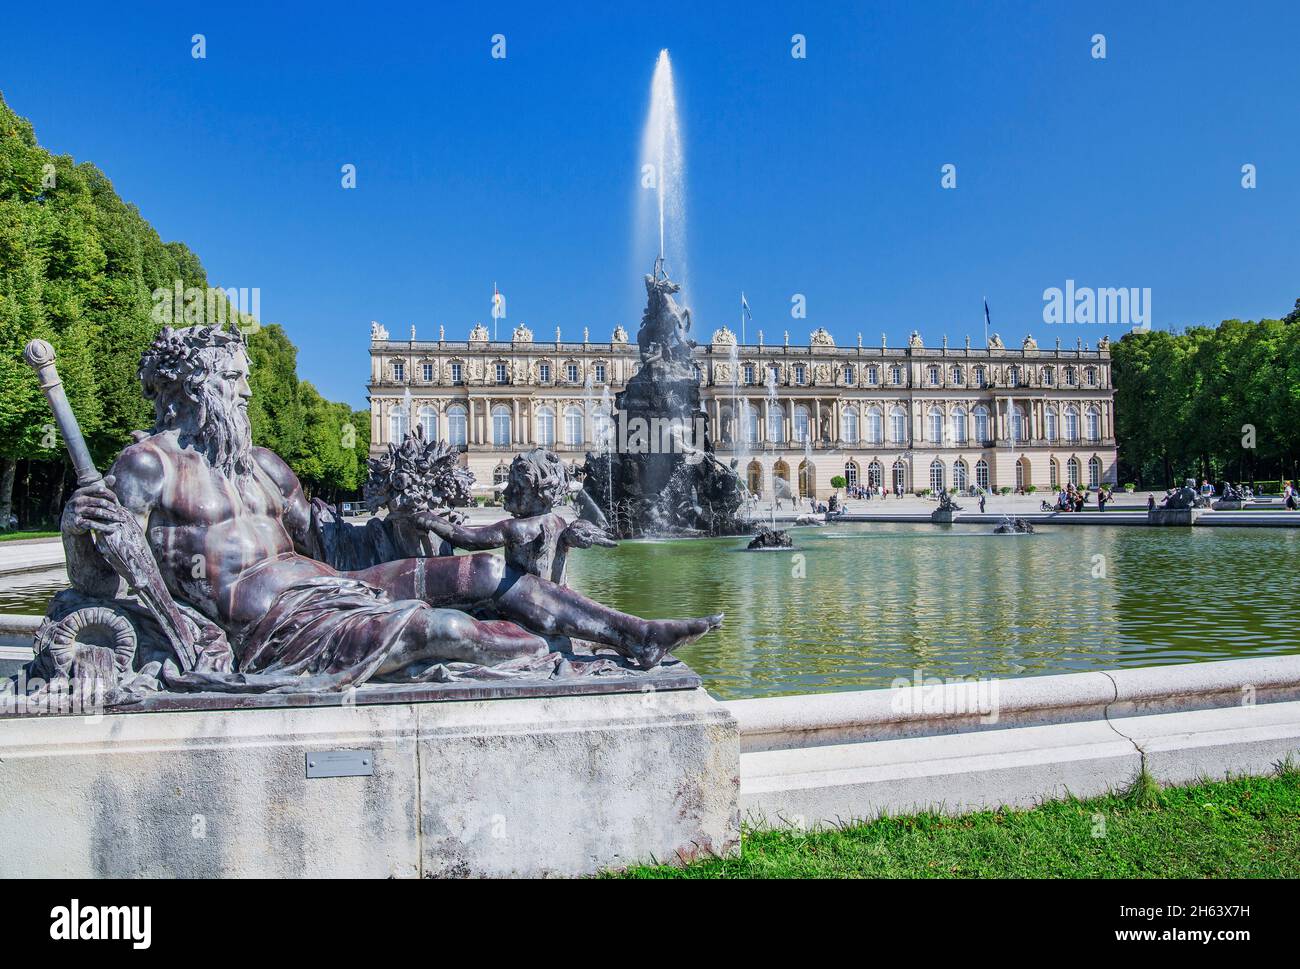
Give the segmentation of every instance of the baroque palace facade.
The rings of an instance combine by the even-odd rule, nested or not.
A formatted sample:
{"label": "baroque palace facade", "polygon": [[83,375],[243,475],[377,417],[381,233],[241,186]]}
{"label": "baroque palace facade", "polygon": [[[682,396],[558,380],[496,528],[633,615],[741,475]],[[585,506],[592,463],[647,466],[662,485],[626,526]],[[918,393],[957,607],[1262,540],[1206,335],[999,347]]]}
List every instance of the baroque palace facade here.
{"label": "baroque palace facade", "polygon": [[[753,492],[768,500],[779,476],[793,493],[826,499],[832,491],[831,477],[908,492],[977,486],[990,489],[1115,483],[1116,456],[1110,346],[1040,349],[1030,336],[1014,350],[992,335],[986,347],[925,347],[916,332],[902,347],[837,347],[826,329],[815,330],[806,346],[762,344],[738,345],[735,334],[724,326],[694,352],[715,454],[735,466]],[[377,455],[419,421],[429,437],[459,445],[482,493],[489,493],[515,455],[542,444],[577,465],[608,433],[608,408],[640,364],[637,348],[620,325],[606,342],[560,342],[535,340],[525,325],[516,326],[509,341],[493,341],[483,324],[474,325],[467,341],[431,340],[393,340],[382,325],[371,323],[371,453]]]}

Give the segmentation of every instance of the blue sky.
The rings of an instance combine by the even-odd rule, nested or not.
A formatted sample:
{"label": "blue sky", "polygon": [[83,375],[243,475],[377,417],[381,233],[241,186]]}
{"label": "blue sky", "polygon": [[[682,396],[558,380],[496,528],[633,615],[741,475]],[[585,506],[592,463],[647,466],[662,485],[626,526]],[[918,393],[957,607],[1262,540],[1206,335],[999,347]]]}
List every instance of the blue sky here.
{"label": "blue sky", "polygon": [[[263,320],[282,323],[300,348],[299,371],[330,397],[364,405],[369,320],[380,320],[394,333],[465,338],[471,323],[487,318],[494,279],[508,297],[509,324],[524,320],[537,335],[605,339],[616,321],[634,330],[642,296],[632,255],[640,137],[656,53],[671,50],[686,148],[690,305],[705,336],[722,322],[735,327],[742,288],[769,343],[825,325],[840,342],[901,343],[915,327],[929,343],[983,338],[982,297],[1008,344],[1031,331],[1042,345],[1120,334],[1123,327],[1043,323],[1043,290],[1051,286],[1150,287],[1155,327],[1284,315],[1300,292],[1300,6],[1293,3],[860,3],[819,11],[806,4],[626,4],[624,13],[587,4],[318,4],[104,4],[8,5],[0,38],[0,91],[50,150],[97,163],[164,236],[192,246],[216,285],[260,287]],[[357,165],[357,189],[340,187],[342,164]],[[957,165],[957,188],[942,190],[940,167]],[[794,293],[807,297],[807,320],[789,316]],[[1258,188],[1242,189],[1242,164],[1256,165]],[[791,58],[792,34],[806,35],[807,58]],[[1092,34],[1106,35],[1107,59],[1091,57]],[[192,34],[206,35],[207,58],[191,57]],[[490,57],[494,33],[506,35],[506,59]]]}

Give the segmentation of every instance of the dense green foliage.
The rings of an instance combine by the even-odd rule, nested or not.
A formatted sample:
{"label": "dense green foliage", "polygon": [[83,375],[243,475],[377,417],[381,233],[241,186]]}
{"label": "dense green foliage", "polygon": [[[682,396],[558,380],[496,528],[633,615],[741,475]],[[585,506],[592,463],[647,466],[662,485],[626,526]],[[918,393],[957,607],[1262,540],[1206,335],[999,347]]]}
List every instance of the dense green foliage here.
{"label": "dense green foliage", "polygon": [[1115,393],[1116,431],[1121,466],[1119,480],[1133,480],[1141,487],[1169,487],[1187,477],[1277,484],[1281,478],[1295,479],[1300,458],[1300,324],[1300,299],[1296,310],[1284,320],[1224,321],[1215,328],[1196,326],[1179,333],[1156,330],[1127,334],[1112,347]]}
{"label": "dense green foliage", "polygon": [[746,832],[740,857],[700,861],[682,868],[667,865],[632,868],[625,876],[638,878],[1300,878],[1300,772],[1287,767],[1271,778],[1247,778],[1161,790],[1146,778],[1129,791],[1095,799],[1051,802],[1030,810],[987,811],[955,817],[932,814],[884,818],[865,824],[802,833],[785,829]]}
{"label": "dense green foliage", "polygon": [[[208,280],[198,257],[181,243],[164,243],[135,207],[119,198],[106,176],[93,165],[53,155],[38,145],[31,123],[17,116],[0,97],[0,462],[0,530],[6,525],[14,482],[25,496],[22,518],[51,520],[64,493],[65,458],[36,378],[20,357],[27,340],[40,336],[55,345],[61,378],[96,462],[102,469],[130,439],[131,431],[149,427],[152,413],[141,395],[135,372],[141,352],[161,326],[154,311],[157,290],[206,289]],[[331,497],[357,489],[363,479],[370,420],[357,420],[348,406],[324,401],[314,389],[296,378],[296,351],[279,326],[254,329],[249,338],[255,397],[251,408],[255,441],[276,450],[294,467],[308,489]]]}

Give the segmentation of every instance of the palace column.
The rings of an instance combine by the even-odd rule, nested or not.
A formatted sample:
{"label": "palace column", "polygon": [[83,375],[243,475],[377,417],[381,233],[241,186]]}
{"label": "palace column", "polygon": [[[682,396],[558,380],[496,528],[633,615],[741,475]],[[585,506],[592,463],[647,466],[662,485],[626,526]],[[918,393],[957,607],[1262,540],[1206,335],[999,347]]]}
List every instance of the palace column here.
{"label": "palace column", "polygon": [[770,398],[764,396],[763,401],[762,414],[763,418],[760,425],[758,441],[765,444],[768,440]]}

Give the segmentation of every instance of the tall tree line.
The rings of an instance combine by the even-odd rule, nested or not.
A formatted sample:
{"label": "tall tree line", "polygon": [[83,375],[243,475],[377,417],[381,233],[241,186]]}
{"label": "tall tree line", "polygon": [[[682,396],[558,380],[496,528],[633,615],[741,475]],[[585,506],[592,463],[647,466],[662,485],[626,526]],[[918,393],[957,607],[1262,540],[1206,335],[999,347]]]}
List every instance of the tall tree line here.
{"label": "tall tree line", "polygon": [[1224,320],[1217,327],[1195,326],[1178,333],[1156,330],[1127,334],[1112,347],[1117,439],[1121,482],[1131,481],[1144,488],[1167,488],[1189,477],[1251,482],[1269,486],[1300,477],[1300,298],[1286,318],[1257,321]]}
{"label": "tall tree line", "polygon": [[[153,417],[135,378],[140,354],[160,328],[157,291],[207,291],[207,276],[198,257],[181,242],[164,242],[137,209],[117,195],[107,177],[95,165],[52,154],[38,144],[32,125],[12,111],[0,95],[0,530],[16,511],[23,526],[54,522],[71,481],[62,444],[33,374],[21,358],[27,341],[40,336],[55,346],[60,374],[95,461],[102,469],[131,438],[131,431],[149,427]],[[296,373],[296,350],[279,326],[258,327],[247,319],[254,397],[250,407],[255,441],[283,455],[310,491],[334,499],[359,487],[364,478],[369,439],[369,415],[326,400]],[[184,321],[183,307],[172,302],[175,319]]]}

